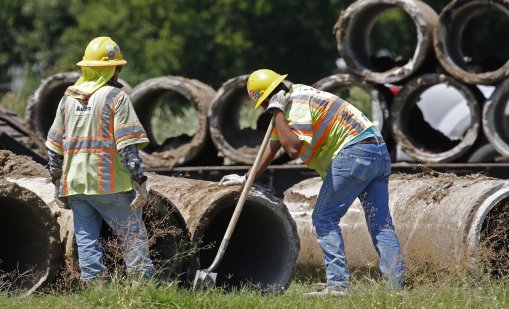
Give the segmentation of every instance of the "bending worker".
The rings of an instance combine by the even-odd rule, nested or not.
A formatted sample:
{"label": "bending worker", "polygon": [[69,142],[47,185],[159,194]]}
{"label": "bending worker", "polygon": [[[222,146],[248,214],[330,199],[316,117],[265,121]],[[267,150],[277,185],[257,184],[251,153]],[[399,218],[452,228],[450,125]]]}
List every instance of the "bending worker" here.
{"label": "bending worker", "polygon": [[[255,108],[261,106],[273,114],[275,126],[269,145],[265,150],[256,177],[260,176],[272,161],[281,146],[292,159],[299,157],[322,177],[323,181],[312,216],[312,221],[317,238],[325,257],[327,286],[324,290],[308,293],[310,295],[341,295],[345,294],[349,277],[343,239],[339,225],[340,221],[357,196],[361,201],[373,243],[380,256],[380,269],[390,288],[403,288],[403,280],[404,266],[399,243],[388,207],[388,183],[391,172],[391,160],[385,143],[378,129],[354,106],[334,95],[302,84],[295,84],[288,88],[283,82],[287,75],[280,75],[270,70],[262,69],[254,72],[249,76],[247,84],[248,95],[255,101]],[[224,185],[242,184],[247,176],[227,175],[220,181]]]}
{"label": "bending worker", "polygon": [[102,249],[99,239],[102,219],[106,222],[119,237],[122,243],[127,272],[136,279],[151,278],[154,270],[149,254],[146,228],[142,220],[142,205],[147,194],[146,187],[146,178],[141,169],[141,160],[137,151],[149,143],[146,133],[137,116],[127,94],[121,90],[122,86],[117,80],[123,65],[128,64],[123,58],[118,45],[110,37],[97,37],[90,42],[85,50],[83,60],[76,64],[81,67],[82,76],[75,84],[67,89],[59,104],[54,121],[48,133],[46,144],[49,155],[49,167],[55,186],[56,197],[67,202],[73,213],[74,227],[82,281],[89,282],[95,279],[105,279],[106,270],[102,260]]}

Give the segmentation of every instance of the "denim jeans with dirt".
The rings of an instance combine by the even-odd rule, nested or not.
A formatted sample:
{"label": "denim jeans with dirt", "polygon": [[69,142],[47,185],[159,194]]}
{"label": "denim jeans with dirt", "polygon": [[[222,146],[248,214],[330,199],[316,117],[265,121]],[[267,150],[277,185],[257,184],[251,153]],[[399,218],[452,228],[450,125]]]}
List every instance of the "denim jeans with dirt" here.
{"label": "denim jeans with dirt", "polygon": [[86,281],[92,280],[106,270],[102,260],[103,249],[99,240],[101,229],[101,224],[103,220],[110,226],[113,231],[121,239],[126,267],[129,274],[138,275],[149,278],[153,275],[154,268],[149,255],[147,231],[142,219],[142,209],[132,209],[130,205],[135,196],[135,191],[131,191],[104,195],[74,195],[69,197],[69,204],[73,213],[75,234],[78,251],[81,280]]}
{"label": "denim jeans with dirt", "polygon": [[334,161],[330,170],[326,176],[320,190],[312,217],[314,229],[319,243],[324,253],[327,279],[327,285],[334,288],[346,289],[349,275],[343,239],[339,222],[355,199],[358,197],[364,209],[366,219],[373,243],[380,257],[380,270],[389,287],[398,289],[403,287],[403,281],[404,265],[399,243],[388,207],[388,183],[391,172],[391,161],[385,143],[362,144],[356,143],[343,148]]}

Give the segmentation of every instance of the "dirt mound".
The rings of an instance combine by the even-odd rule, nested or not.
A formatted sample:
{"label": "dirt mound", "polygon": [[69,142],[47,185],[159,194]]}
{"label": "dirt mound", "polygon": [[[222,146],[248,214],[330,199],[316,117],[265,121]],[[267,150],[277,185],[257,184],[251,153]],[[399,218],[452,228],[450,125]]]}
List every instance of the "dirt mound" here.
{"label": "dirt mound", "polygon": [[50,177],[49,170],[48,172],[47,168],[37,163],[27,156],[16,155],[10,151],[6,150],[0,150],[0,177],[8,177],[6,176],[14,177],[19,175],[22,176],[33,176]]}

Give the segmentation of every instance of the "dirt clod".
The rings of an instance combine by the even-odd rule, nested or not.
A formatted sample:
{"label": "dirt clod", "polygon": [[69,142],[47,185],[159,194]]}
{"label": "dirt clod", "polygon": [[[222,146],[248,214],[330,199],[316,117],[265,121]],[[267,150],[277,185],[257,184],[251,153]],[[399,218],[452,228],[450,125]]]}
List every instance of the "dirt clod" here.
{"label": "dirt clod", "polygon": [[34,176],[51,177],[47,168],[37,163],[27,156],[17,155],[8,150],[0,150],[0,177],[4,177],[29,176]]}

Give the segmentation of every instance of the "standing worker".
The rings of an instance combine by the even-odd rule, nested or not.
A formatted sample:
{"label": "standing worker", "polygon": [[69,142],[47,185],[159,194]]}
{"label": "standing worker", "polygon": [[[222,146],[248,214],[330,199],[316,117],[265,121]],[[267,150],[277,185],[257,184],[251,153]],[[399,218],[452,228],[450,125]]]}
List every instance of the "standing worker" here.
{"label": "standing worker", "polygon": [[[323,181],[312,216],[313,225],[319,243],[324,253],[327,282],[325,289],[308,293],[306,295],[345,295],[349,277],[343,239],[339,225],[340,221],[357,196],[361,201],[373,243],[380,256],[380,270],[389,287],[393,289],[403,288],[404,265],[399,243],[388,207],[388,183],[391,172],[391,160],[385,143],[378,129],[354,106],[334,95],[302,84],[297,84],[287,87],[283,82],[287,75],[280,75],[271,70],[264,69],[253,72],[249,77],[247,84],[248,95],[255,101],[255,108],[261,106],[273,114],[275,126],[269,145],[265,150],[256,177],[259,177],[273,160],[281,146],[292,159],[299,157],[322,177]],[[243,184],[247,176],[227,175],[219,182],[224,185]]]}
{"label": "standing worker", "polygon": [[75,235],[82,281],[91,282],[105,279],[106,270],[102,260],[102,247],[99,241],[102,219],[106,222],[119,237],[122,243],[125,262],[128,274],[136,280],[144,280],[153,276],[154,268],[149,255],[147,232],[142,219],[142,206],[147,195],[146,182],[147,177],[142,173],[138,150],[149,143],[146,133],[137,116],[127,94],[121,90],[122,86],[117,80],[123,65],[128,64],[123,58],[118,45],[110,37],[97,37],[90,42],[85,50],[83,60],[76,64],[81,67],[82,76],[75,84],[67,89],[59,104],[54,121],[48,133],[46,144],[49,155],[49,167],[55,186],[56,201],[64,199],[73,212]]}

